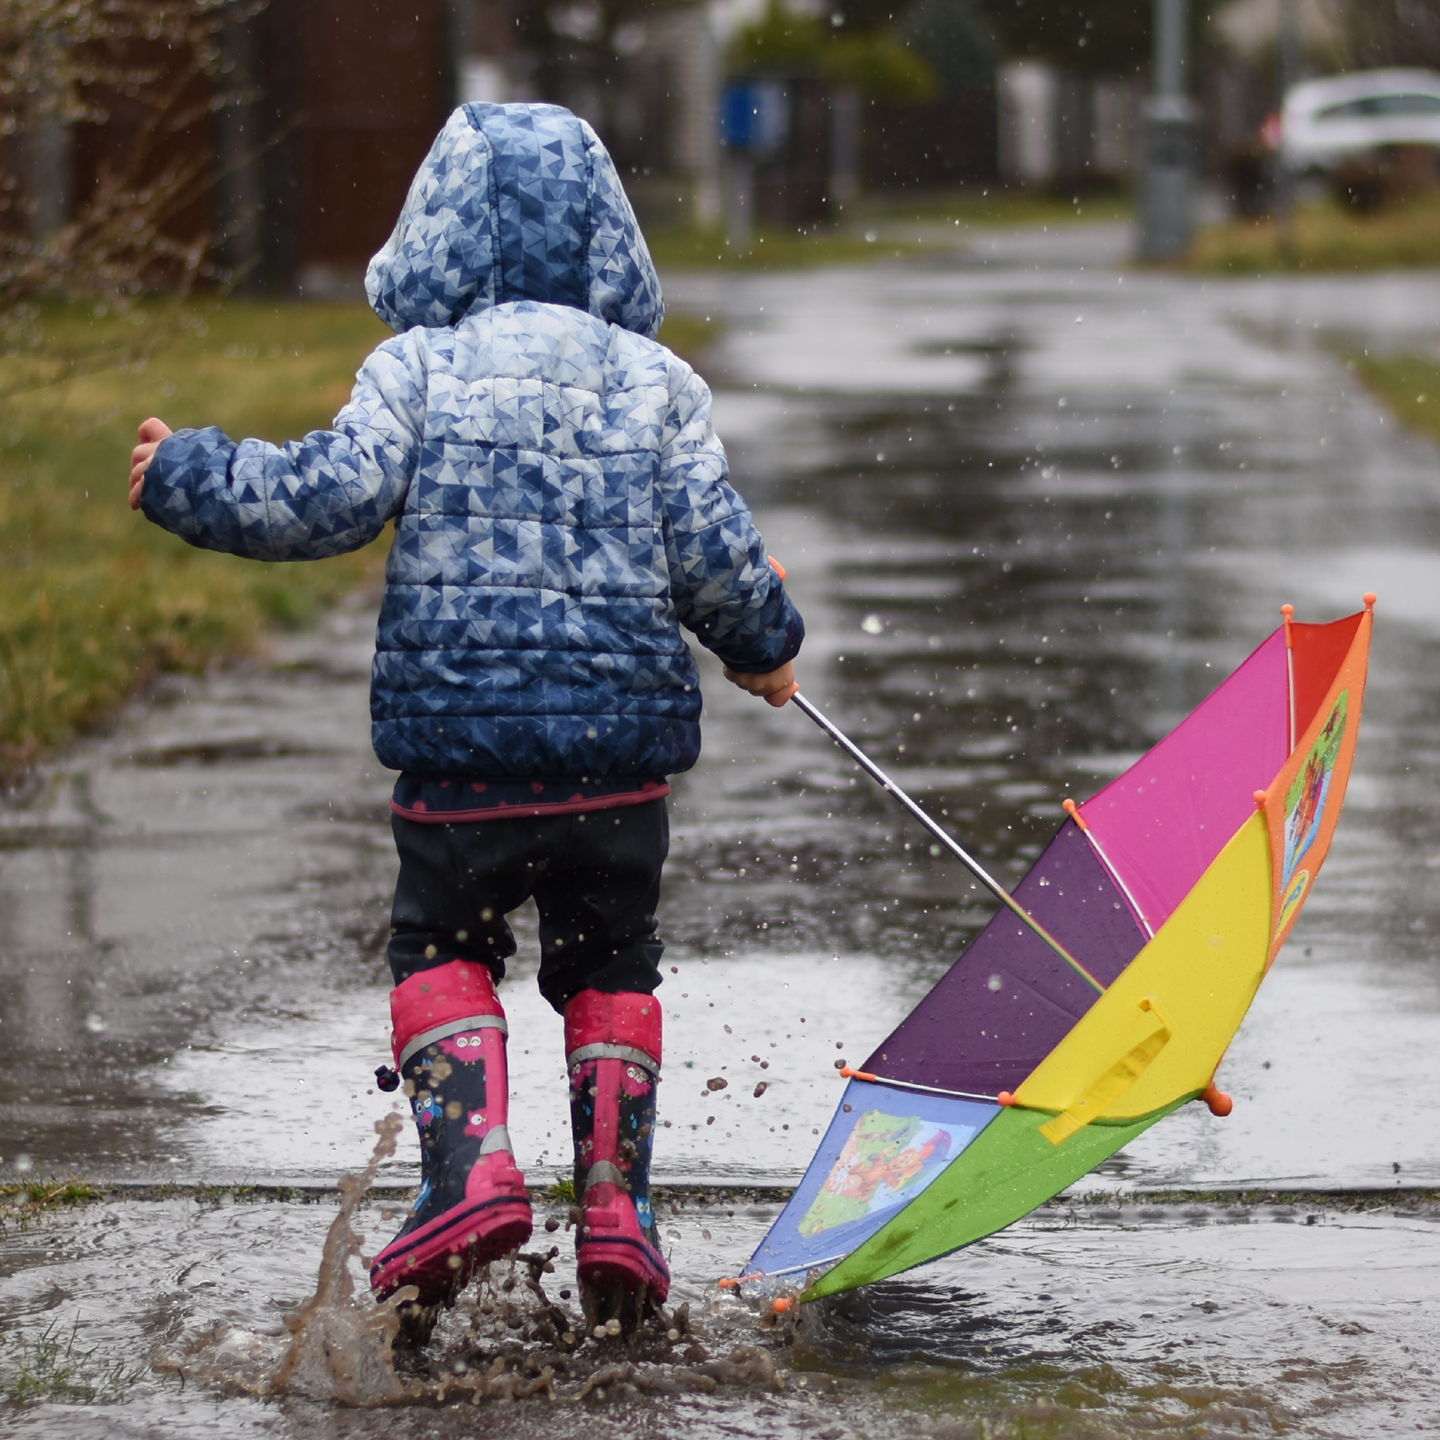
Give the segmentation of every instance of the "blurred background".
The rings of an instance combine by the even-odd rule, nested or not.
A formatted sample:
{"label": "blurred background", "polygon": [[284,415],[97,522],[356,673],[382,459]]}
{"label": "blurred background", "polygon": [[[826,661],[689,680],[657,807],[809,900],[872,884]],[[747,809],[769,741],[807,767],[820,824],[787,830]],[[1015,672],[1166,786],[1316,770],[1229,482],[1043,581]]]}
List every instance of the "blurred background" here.
{"label": "blurred background", "polygon": [[[716,232],[746,250],[759,230],[841,225],[865,206],[984,191],[1076,195],[1133,193],[1148,166],[1182,165],[1199,183],[1200,219],[1258,218],[1289,207],[1291,175],[1367,211],[1435,182],[1434,145],[1440,141],[1440,77],[1405,76],[1319,107],[1328,121],[1346,120],[1348,139],[1282,156],[1282,95],[1309,76],[1440,65],[1440,8],[1426,0],[1235,0],[1186,12],[1185,0],[751,0],[268,0],[132,0],[106,6],[31,0],[7,6],[0,228],[36,240],[83,219],[93,233],[118,218],[130,227],[124,256],[106,255],[112,284],[128,261],[289,293],[353,295],[365,261],[386,237],[412,172],[445,114],[460,101],[555,101],[588,118],[616,157],[648,232]],[[1164,255],[1188,250],[1188,224],[1177,242],[1161,243]],[[135,243],[136,212],[153,251]]]}

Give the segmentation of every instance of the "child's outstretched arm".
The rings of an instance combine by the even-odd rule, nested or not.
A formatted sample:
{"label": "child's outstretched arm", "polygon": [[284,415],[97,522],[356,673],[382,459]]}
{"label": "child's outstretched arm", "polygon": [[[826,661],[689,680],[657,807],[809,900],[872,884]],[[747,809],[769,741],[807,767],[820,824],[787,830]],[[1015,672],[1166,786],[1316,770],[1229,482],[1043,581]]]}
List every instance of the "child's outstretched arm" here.
{"label": "child's outstretched arm", "polygon": [[662,491],[666,504],[665,531],[672,596],[680,620],[725,663],[727,679],[774,705],[783,705],[796,690],[793,662],[804,638],[804,626],[768,556],[745,503],[729,484],[726,455],[710,421],[710,393],[702,380],[691,372],[673,400],[662,457]]}
{"label": "child's outstretched arm", "polygon": [[196,546],[263,560],[317,559],[357,549],[371,541],[402,507],[419,458],[425,401],[425,367],[415,345],[403,336],[386,342],[364,362],[350,400],[330,431],[318,431],[280,447],[258,440],[233,441],[217,428],[172,432],[161,420],[146,420],[132,456],[130,504],[158,524]]}

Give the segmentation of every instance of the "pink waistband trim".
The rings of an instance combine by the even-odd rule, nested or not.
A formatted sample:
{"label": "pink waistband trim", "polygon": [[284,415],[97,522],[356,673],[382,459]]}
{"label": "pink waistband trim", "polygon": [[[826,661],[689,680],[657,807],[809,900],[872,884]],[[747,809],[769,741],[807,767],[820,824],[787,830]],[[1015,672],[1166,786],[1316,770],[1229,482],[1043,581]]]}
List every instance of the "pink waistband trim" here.
{"label": "pink waistband trim", "polygon": [[460,810],[420,810],[401,806],[392,797],[390,804],[393,813],[410,821],[425,824],[470,823],[493,820],[543,817],[603,810],[638,805],[667,797],[671,792],[667,781],[659,785],[641,790],[591,798],[581,797],[566,801],[532,805],[503,803],[492,807]]}

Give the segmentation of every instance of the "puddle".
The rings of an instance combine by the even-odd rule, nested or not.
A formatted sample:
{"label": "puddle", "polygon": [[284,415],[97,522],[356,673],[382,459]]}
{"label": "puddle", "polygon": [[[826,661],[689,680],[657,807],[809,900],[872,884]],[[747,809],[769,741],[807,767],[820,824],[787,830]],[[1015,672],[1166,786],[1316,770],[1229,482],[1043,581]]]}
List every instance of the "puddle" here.
{"label": "puddle", "polygon": [[[247,1182],[324,1186],[363,1163],[390,1102],[372,1089],[387,1037],[383,944],[395,862],[386,819],[389,778],[370,757],[365,681],[371,620],[357,610],[276,645],[276,665],[175,683],[167,702],[63,758],[0,816],[0,1175],[68,1173],[151,1188],[0,1232],[0,1373],[70,1370],[92,1399],[5,1413],[27,1435],[371,1435],[673,1433],[917,1436],[1388,1435],[1433,1424],[1439,1251],[1428,1211],[1294,1205],[1125,1203],[1140,1189],[1440,1187],[1440,769],[1440,621],[1423,600],[1439,557],[1435,453],[1389,425],[1310,336],[1440,309],[1434,280],[1225,284],[1116,273],[1048,247],[1034,269],[884,265],[863,272],[680,282],[727,322],[716,411],[735,469],[807,619],[804,689],[1007,878],[1021,873],[1059,823],[1063,798],[1095,789],[1178,720],[1273,627],[1286,599],[1318,619],[1380,592],[1373,665],[1355,777],[1326,873],[1220,1072],[1237,1108],[1224,1122],[1193,1106],[1153,1129],[1082,1186],[1108,1201],[1053,1207],[966,1253],[774,1328],[712,1287],[747,1259],[776,1206],[758,1187],[795,1180],[838,1095],[835,1061],[855,1061],[923,994],[990,914],[982,895],[798,713],[754,705],[703,662],[706,754],[675,786],[665,899],[667,1064],[656,1171],[670,1189],[661,1221],[703,1360],[582,1343],[563,1371],[550,1338],[574,1280],[561,1206],[531,1252],[559,1245],[540,1304],[522,1266],[473,1293],[379,1411],[222,1381],[221,1370],[264,1376],[293,1338],[283,1323],[311,1294],[336,1199],[245,1201]],[[516,1147],[542,1188],[568,1163],[559,1020],[538,1000],[530,957],[508,979]],[[417,1156],[407,1132],[353,1222],[369,1247],[388,1237]],[[533,956],[534,916],[520,914],[521,956]],[[192,1378],[149,1367],[183,1352]],[[196,1195],[165,1191],[172,1181],[226,1187]]]}
{"label": "puddle", "polygon": [[[222,1191],[201,1199],[104,1202],[0,1236],[7,1349],[0,1346],[0,1375],[13,1375],[14,1338],[53,1324],[73,1333],[85,1383],[129,1366],[123,1391],[82,1404],[38,1400],[13,1417],[27,1436],[213,1434],[461,1435],[500,1422],[507,1436],[674,1432],[703,1436],[745,1433],[954,1436],[1385,1435],[1429,1427],[1440,1397],[1430,1360],[1440,1339],[1440,1218],[1434,1205],[1409,1211],[1316,1205],[1069,1204],[1047,1207],[1000,1236],[908,1276],[778,1319],[712,1285],[739,1267],[780,1205],[739,1192],[662,1194],[659,1215],[678,1281],[664,1324],[636,1346],[583,1333],[563,1203],[539,1203],[531,1264],[499,1264],[467,1290],[423,1351],[392,1357],[362,1289],[354,1306],[330,1269],[325,1326],[300,1334],[317,1345],[277,1384],[326,1239],[350,1236],[334,1196],[312,1203],[247,1201]],[[383,1199],[359,1206],[354,1220],[367,1248],[390,1234],[401,1206]]]}

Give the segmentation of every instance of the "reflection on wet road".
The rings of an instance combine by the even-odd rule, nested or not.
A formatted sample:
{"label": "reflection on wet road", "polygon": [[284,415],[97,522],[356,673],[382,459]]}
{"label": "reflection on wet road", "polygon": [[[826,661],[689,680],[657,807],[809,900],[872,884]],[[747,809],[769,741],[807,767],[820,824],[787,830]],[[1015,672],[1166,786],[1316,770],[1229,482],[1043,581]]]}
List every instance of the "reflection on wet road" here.
{"label": "reflection on wet road", "polygon": [[[1354,610],[1364,589],[1380,592],[1367,712],[1344,819],[1323,879],[1220,1072],[1237,1110],[1222,1122],[1195,1105],[1152,1130],[1086,1186],[1440,1186],[1440,795],[1440,463],[1375,409],[1327,346],[1418,347],[1440,318],[1440,279],[1215,283],[1131,274],[1049,253],[1041,266],[913,264],[671,285],[671,302],[725,324],[713,365],[717,427],[808,622],[803,688],[1006,878],[1018,875],[1061,821],[1061,799],[1091,793],[1177,721],[1276,624],[1282,600],[1317,620]],[[387,778],[368,755],[364,690],[371,617],[363,606],[276,650],[282,664],[176,686],[163,703],[57,765],[25,803],[0,813],[0,986],[6,1043],[0,1161],[130,1180],[323,1180],[363,1160],[386,1100],[368,1082],[385,1053],[383,936],[393,865],[385,813]],[[825,1373],[885,1380],[845,1390],[844,1426],[973,1425],[983,1413],[1097,1415],[1093,1433],[1199,1428],[1384,1433],[1405,1343],[1434,1348],[1436,1255],[1430,1220],[1395,1216],[1231,1228],[1165,1212],[1135,1225],[1043,1218],[829,1313],[811,1363]],[[665,897],[667,1072],[657,1164],[663,1179],[711,1183],[794,1181],[838,1096],[835,1062],[858,1059],[925,992],[990,912],[971,882],[793,710],[774,712],[729,689],[706,658],[705,756],[675,787],[672,858]],[[564,1168],[567,1145],[558,1022],[533,992],[533,926],[521,916],[522,957],[507,985],[519,1158],[541,1182]],[[56,1270],[8,1253],[7,1315],[65,1314],[110,1271],[99,1235],[165,1227],[137,1204],[102,1207],[56,1235]],[[322,1213],[264,1206],[182,1215],[165,1242],[166,1266],[214,1265],[249,1224],[308,1278]],[[762,1223],[754,1217],[696,1260],[696,1287],[742,1260]],[[239,1286],[241,1312],[303,1291],[259,1268]],[[134,1333],[139,1298],[84,1317],[99,1339]],[[215,1316],[177,1280],[167,1326]],[[394,1182],[413,1175],[413,1148],[391,1167]]]}

